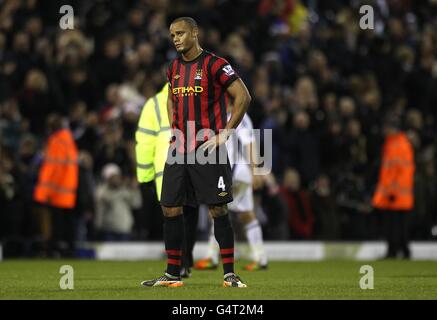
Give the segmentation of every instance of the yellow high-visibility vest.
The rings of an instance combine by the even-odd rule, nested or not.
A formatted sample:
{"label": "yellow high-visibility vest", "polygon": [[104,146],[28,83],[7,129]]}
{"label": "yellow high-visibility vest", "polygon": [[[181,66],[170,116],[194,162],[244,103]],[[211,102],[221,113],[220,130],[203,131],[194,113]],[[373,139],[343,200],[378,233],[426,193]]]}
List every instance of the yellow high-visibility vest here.
{"label": "yellow high-visibility vest", "polygon": [[136,144],[137,178],[140,183],[145,183],[155,180],[158,199],[159,201],[161,197],[162,181],[163,172],[166,160],[171,136],[171,132],[168,117],[167,107],[168,91],[168,84],[166,84],[160,92],[153,97],[147,100],[142,110],[139,121],[138,127],[136,133]]}

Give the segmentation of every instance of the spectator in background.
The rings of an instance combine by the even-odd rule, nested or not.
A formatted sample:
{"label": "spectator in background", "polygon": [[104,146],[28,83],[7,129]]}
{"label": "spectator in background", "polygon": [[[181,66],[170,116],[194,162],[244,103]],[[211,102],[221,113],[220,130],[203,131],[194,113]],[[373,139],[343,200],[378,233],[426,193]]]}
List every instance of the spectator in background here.
{"label": "spectator in background", "polygon": [[79,165],[79,181],[77,198],[77,202],[75,210],[77,215],[76,234],[76,241],[84,241],[95,238],[93,220],[95,213],[95,193],[96,187],[93,172],[93,160],[90,153],[81,150],[78,157]]}
{"label": "spectator in background", "polygon": [[120,42],[117,38],[113,38],[108,40],[104,45],[104,52],[103,56],[95,65],[94,73],[97,77],[98,82],[100,91],[102,91],[110,84],[117,84],[121,83],[126,70],[125,66],[123,62],[123,54],[121,50],[121,46]]}
{"label": "spectator in background", "polygon": [[323,240],[336,240],[340,238],[341,234],[341,227],[340,214],[336,202],[335,196],[332,192],[330,180],[327,175],[321,175],[315,180],[311,194],[311,204],[314,214],[314,239]]}
{"label": "spectator in background", "polygon": [[368,238],[377,231],[373,230],[369,224],[372,217],[369,215],[371,212],[371,208],[369,204],[370,198],[367,184],[364,176],[356,173],[345,166],[343,172],[336,174],[335,188],[336,190],[336,202],[340,212],[342,225],[342,239],[353,240],[363,240]]}
{"label": "spectator in background", "polygon": [[0,206],[1,210],[0,217],[0,240],[4,241],[13,235],[19,234],[17,224],[13,222],[19,213],[20,212],[16,212],[17,198],[17,184],[12,173],[12,159],[2,150],[0,144]]}
{"label": "spectator in background", "polygon": [[366,172],[366,165],[368,164],[367,149],[367,142],[366,137],[362,134],[361,125],[358,119],[352,118],[347,121],[345,134],[346,136],[346,143],[348,150],[348,162],[347,167],[354,172],[362,174]]}
{"label": "spectator in background", "polygon": [[308,186],[316,178],[319,173],[319,144],[318,137],[314,132],[310,131],[310,119],[308,113],[304,111],[300,111],[294,115],[293,126],[289,133],[288,144],[287,152],[288,150],[288,160],[289,158],[288,166],[295,167],[299,174],[299,181],[302,176],[302,186]]}
{"label": "spectator in background", "polygon": [[10,200],[11,199],[10,184],[11,179],[10,178],[5,172],[2,161],[0,161],[0,205],[3,209],[0,213],[0,238],[3,243],[6,232],[6,226],[8,226],[7,221],[6,213],[9,211],[5,209],[7,208],[7,204]]}
{"label": "spectator in background", "polygon": [[45,133],[45,122],[50,112],[54,111],[52,108],[51,98],[49,94],[49,89],[47,77],[45,75],[41,70],[35,69],[31,69],[26,75],[23,89],[19,92],[17,97],[20,108],[20,112],[30,123],[30,131],[34,134],[41,136]]}
{"label": "spectator in background", "polygon": [[79,149],[87,152],[93,155],[101,144],[100,128],[98,122],[98,117],[97,113],[93,112],[88,112],[84,117],[85,119],[81,121],[79,125],[80,129],[75,134],[75,138]]}
{"label": "spectator in background", "polygon": [[363,81],[359,86],[369,86],[372,88],[361,95],[359,99],[361,103],[361,113],[360,115],[361,123],[366,124],[363,128],[363,132],[366,136],[368,142],[367,146],[369,161],[379,158],[380,148],[383,141],[381,126],[382,111],[381,108],[381,95],[372,79],[365,82]]}
{"label": "spectator in background", "polygon": [[131,182],[125,185],[123,178],[121,169],[114,163],[109,163],[104,166],[102,172],[103,183],[98,186],[96,193],[96,208],[95,227],[101,234],[103,240],[108,241],[124,241],[129,240],[134,222],[134,218],[132,213],[132,209],[137,209],[141,207],[141,194],[136,184]]}
{"label": "spectator in background", "polygon": [[356,108],[355,103],[353,99],[349,97],[341,97],[339,101],[339,105],[338,112],[339,110],[339,115],[344,123],[346,123],[354,117],[356,112]]}
{"label": "spectator in background", "polygon": [[0,134],[2,137],[2,142],[5,147],[14,152],[18,151],[19,142],[23,131],[23,124],[22,119],[17,103],[14,99],[10,99],[1,104],[0,105]]}
{"label": "spectator in background", "polygon": [[411,219],[408,219],[411,235],[411,239],[422,239],[429,240],[432,236],[432,226],[437,225],[437,180],[435,154],[435,148],[429,147],[422,153],[417,156],[417,169],[414,178],[414,194],[415,204],[414,209],[411,215]]}
{"label": "spectator in background", "polygon": [[310,197],[306,190],[301,187],[300,177],[298,171],[289,167],[285,172],[281,190],[281,192],[287,202],[288,208],[288,223],[290,230],[292,239],[309,239],[313,236],[314,222],[314,215],[310,200]]}
{"label": "spectator in background", "polygon": [[304,110],[313,115],[318,107],[318,102],[316,88],[314,83],[310,77],[305,76],[298,79],[295,86],[296,94],[296,104],[292,107],[296,110],[300,110],[302,111]]}
{"label": "spectator in background", "polygon": [[323,124],[326,128],[326,124],[329,120],[338,118],[337,101],[337,95],[333,92],[329,92],[324,95],[323,96],[323,102],[322,106],[321,111],[323,115],[324,122]]}
{"label": "spectator in background", "polygon": [[81,139],[81,138],[85,131],[85,120],[87,109],[87,108],[86,104],[82,101],[78,101],[72,105],[69,111],[69,125],[72,132],[75,140],[76,142]]}
{"label": "spectator in background", "polygon": [[[288,141],[287,141],[285,124],[287,119],[287,112],[283,109],[278,108],[271,111],[270,115],[266,117],[264,121],[261,125],[261,130],[271,130],[272,134],[272,146],[271,144],[272,152],[272,171],[276,174],[280,174],[286,168],[288,159],[283,154],[286,149]],[[264,142],[264,135],[261,135],[261,146]]]}
{"label": "spectator in background", "polygon": [[[262,188],[254,191],[254,198],[256,214],[261,224],[266,224],[263,234],[270,239],[275,240],[287,240],[289,237],[289,229],[286,223],[288,215],[287,204],[281,192],[280,186],[277,182],[274,175],[271,173],[262,176],[263,183]],[[267,221],[265,221],[265,216],[267,216]]]}
{"label": "spectator in background", "polygon": [[322,170],[326,172],[330,175],[336,175],[345,165],[345,163],[348,158],[348,150],[346,142],[346,138],[343,134],[343,126],[341,121],[337,118],[333,118],[328,120],[326,124],[325,133],[320,139],[320,161],[322,165]]}
{"label": "spectator in background", "polygon": [[381,210],[384,216],[386,228],[385,234],[388,245],[388,250],[385,258],[397,258],[399,253],[406,259],[410,259],[409,239],[407,218],[414,205],[414,178],[415,166],[414,151],[412,146],[405,133],[400,130],[400,124],[399,119],[392,117],[385,120],[383,131],[386,137],[383,147],[380,173],[378,183],[372,200],[372,204],[376,209]]}
{"label": "spectator in background", "polygon": [[253,119],[254,127],[259,128],[264,120],[267,107],[269,103],[270,95],[270,91],[267,72],[265,67],[258,67],[255,72],[254,78],[258,79],[254,83],[252,88],[253,96],[252,104],[248,111],[249,115]]}
{"label": "spectator in background", "polygon": [[103,135],[103,141],[94,153],[95,157],[95,161],[94,172],[97,173],[102,171],[104,166],[109,163],[116,163],[121,169],[124,176],[132,176],[134,171],[134,167],[128,152],[125,141],[123,141],[123,128],[118,121],[112,121],[105,124]]}
{"label": "spectator in background", "polygon": [[[19,205],[16,212],[17,215],[22,215],[23,219],[21,227],[21,236],[24,236],[24,239],[30,239],[31,243],[35,239],[35,227],[36,225],[33,213],[34,208],[33,191],[37,182],[39,169],[39,165],[37,153],[38,149],[37,141],[32,135],[26,134],[20,140],[18,152],[15,158],[16,173],[16,177],[18,188],[18,199]],[[25,253],[32,256],[38,254],[37,250],[35,250],[35,242],[30,244],[32,245],[26,248],[31,249]]]}
{"label": "spectator in background", "polygon": [[47,120],[47,126],[49,137],[44,152],[44,158],[39,173],[38,181],[34,193],[34,200],[38,203],[48,208],[51,214],[51,229],[50,252],[55,255],[70,256],[74,255],[74,231],[75,217],[73,209],[76,207],[79,173],[78,162],[78,152],[71,131],[63,126],[63,120],[61,116],[57,114],[50,114]]}
{"label": "spectator in background", "polygon": [[99,120],[102,122],[106,122],[117,119],[121,116],[122,112],[122,101],[120,93],[120,86],[114,83],[110,83],[106,88],[105,93],[105,100],[102,106],[99,111]]}

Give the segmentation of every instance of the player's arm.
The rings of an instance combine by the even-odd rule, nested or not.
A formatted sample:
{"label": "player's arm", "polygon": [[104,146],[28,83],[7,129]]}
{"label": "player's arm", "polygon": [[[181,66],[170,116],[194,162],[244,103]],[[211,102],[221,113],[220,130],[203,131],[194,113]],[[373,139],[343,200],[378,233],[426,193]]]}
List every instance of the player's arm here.
{"label": "player's arm", "polygon": [[240,123],[243,118],[245,113],[246,113],[248,108],[251,101],[251,97],[247,88],[242,80],[238,78],[230,84],[227,90],[228,94],[230,95],[233,100],[233,106],[231,116],[225,128],[226,131],[229,131],[231,129],[235,129]]}
{"label": "player's arm", "polygon": [[208,141],[202,146],[203,150],[208,150],[212,151],[218,146],[226,142],[229,137],[232,133],[232,129],[236,129],[239,124],[243,118],[246,112],[251,101],[251,97],[247,88],[242,80],[238,78],[231,83],[227,89],[227,91],[233,101],[233,106],[230,118],[226,126],[215,138]]}
{"label": "player's arm", "polygon": [[256,166],[258,162],[257,161],[259,160],[256,148],[256,143],[257,142],[253,141],[244,146],[245,157],[249,160],[249,164],[252,170],[253,171]]}
{"label": "player's arm", "polygon": [[238,138],[242,145],[245,158],[249,160],[249,166],[250,164],[253,180],[253,189],[259,189],[262,185],[262,179],[259,175],[255,174],[255,169],[260,163],[260,158],[258,153],[257,142],[254,135],[253,130],[253,125],[250,118],[247,114],[242,121],[244,124],[244,129],[240,130],[237,129],[237,134]]}
{"label": "player's arm", "polygon": [[260,160],[257,147],[256,140],[254,140],[249,144],[247,152],[250,154],[248,156],[250,160],[250,165],[253,177],[253,188],[256,190],[262,187],[262,180],[261,176],[255,174],[255,168],[260,164]]}

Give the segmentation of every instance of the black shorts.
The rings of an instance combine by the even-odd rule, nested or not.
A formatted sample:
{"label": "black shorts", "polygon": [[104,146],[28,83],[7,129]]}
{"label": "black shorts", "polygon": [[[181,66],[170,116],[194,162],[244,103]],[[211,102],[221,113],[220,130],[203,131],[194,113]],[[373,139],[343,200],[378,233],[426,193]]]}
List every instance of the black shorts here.
{"label": "black shorts", "polygon": [[212,205],[222,205],[233,201],[232,192],[232,173],[228,158],[226,163],[218,163],[218,157],[215,164],[210,163],[200,164],[195,159],[193,164],[187,164],[186,160],[184,164],[177,163],[173,164],[166,163],[164,168],[161,198],[161,205],[168,207],[175,207],[187,205],[190,206],[197,206],[201,204]]}

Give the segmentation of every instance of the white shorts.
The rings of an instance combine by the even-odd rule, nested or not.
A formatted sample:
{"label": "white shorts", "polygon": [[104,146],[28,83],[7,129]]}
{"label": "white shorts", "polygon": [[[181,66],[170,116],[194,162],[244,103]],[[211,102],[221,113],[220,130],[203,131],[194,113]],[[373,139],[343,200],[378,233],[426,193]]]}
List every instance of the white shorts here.
{"label": "white shorts", "polygon": [[228,203],[228,210],[236,212],[243,212],[252,211],[254,208],[253,189],[251,184],[242,183],[238,182],[234,182],[234,186],[237,188],[233,195],[233,201],[230,203]]}

